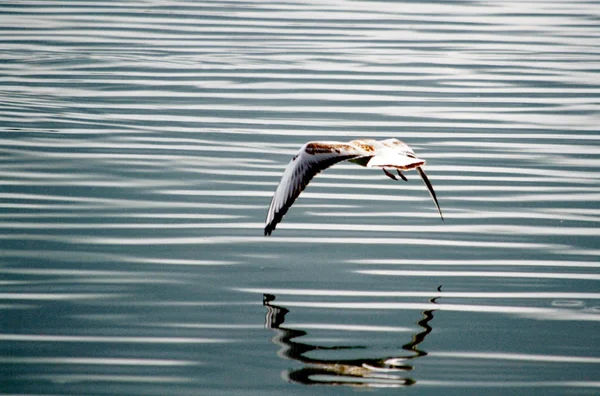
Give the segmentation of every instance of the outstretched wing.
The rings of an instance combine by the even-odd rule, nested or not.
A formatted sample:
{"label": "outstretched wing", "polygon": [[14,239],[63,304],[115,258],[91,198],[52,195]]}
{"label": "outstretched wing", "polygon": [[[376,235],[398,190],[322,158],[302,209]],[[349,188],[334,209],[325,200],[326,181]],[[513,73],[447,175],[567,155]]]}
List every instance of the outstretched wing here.
{"label": "outstretched wing", "polygon": [[403,170],[416,169],[427,188],[435,204],[443,221],[443,215],[437,199],[436,194],[430,181],[422,168],[425,163],[425,161],[417,157],[412,149],[406,144],[397,139],[392,138],[381,141],[381,145],[376,152],[375,156],[368,161],[367,167],[373,167],[390,168],[394,168]]}
{"label": "outstretched wing", "polygon": [[308,142],[300,150],[292,159],[286,168],[279,184],[272,198],[267,214],[264,232],[266,236],[271,234],[296,199],[316,174],[339,162],[359,157],[364,156],[363,152],[350,144],[333,142]]}

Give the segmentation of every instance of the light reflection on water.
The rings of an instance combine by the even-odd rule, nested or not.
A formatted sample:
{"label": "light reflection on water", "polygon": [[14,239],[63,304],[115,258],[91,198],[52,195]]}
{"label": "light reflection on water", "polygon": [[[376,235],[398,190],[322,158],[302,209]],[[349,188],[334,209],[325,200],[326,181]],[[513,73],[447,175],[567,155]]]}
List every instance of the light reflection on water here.
{"label": "light reflection on water", "polygon": [[[276,2],[113,2],[88,4],[45,1],[0,4],[0,306],[0,375],[5,393],[22,394],[314,394],[314,387],[293,387],[286,382],[381,387],[412,386],[424,394],[528,393],[592,393],[599,388],[598,367],[600,181],[598,2]],[[261,235],[266,208],[286,163],[307,140],[350,140],[360,137],[403,139],[423,157],[447,220],[442,223],[422,185],[409,175],[409,183],[394,183],[379,173],[341,164],[315,178],[270,239]],[[340,388],[322,386],[318,392],[336,394]]]}

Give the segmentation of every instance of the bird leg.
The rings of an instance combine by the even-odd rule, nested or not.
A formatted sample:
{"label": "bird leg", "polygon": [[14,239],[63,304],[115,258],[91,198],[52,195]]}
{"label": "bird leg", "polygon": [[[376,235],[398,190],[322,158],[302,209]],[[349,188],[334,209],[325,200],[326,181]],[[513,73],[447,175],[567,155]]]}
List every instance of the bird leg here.
{"label": "bird leg", "polygon": [[400,177],[406,182],[408,181],[406,177],[403,175],[399,169],[397,169],[397,172]]}
{"label": "bird leg", "polygon": [[382,168],[382,169],[386,176],[387,176],[392,179],[397,181],[398,180],[396,176],[391,173],[384,168]]}

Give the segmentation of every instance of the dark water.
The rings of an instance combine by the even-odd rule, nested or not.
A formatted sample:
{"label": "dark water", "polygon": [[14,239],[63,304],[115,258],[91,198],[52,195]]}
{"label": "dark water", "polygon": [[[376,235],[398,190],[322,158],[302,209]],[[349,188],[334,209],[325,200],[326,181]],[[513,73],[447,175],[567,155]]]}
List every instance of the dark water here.
{"label": "dark water", "polygon": [[[0,393],[16,395],[249,395],[355,393],[357,387],[369,387],[373,393],[454,394],[598,394],[600,386],[600,45],[600,3],[594,1],[526,2],[202,1],[91,2],[15,1],[0,6]],[[404,139],[423,158],[447,220],[442,223],[419,178],[410,172],[408,183],[395,183],[378,172],[343,163],[316,177],[269,239],[261,235],[269,200],[290,157],[306,140],[349,140],[359,137]]]}

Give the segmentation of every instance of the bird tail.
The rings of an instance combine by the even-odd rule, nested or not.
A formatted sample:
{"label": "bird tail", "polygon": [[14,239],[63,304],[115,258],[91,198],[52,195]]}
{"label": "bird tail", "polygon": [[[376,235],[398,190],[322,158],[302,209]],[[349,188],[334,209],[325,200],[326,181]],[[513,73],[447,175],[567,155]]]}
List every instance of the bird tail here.
{"label": "bird tail", "polygon": [[372,157],[366,165],[368,167],[390,168],[394,169],[407,170],[417,168],[425,164],[425,160],[415,157],[410,157],[402,155],[396,155],[392,156],[376,156]]}

